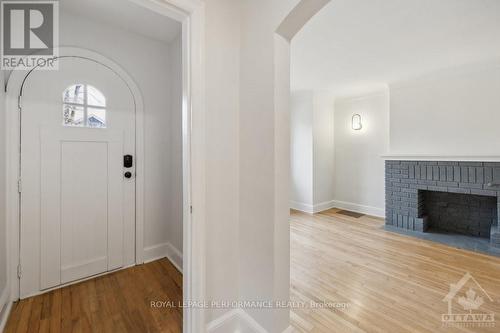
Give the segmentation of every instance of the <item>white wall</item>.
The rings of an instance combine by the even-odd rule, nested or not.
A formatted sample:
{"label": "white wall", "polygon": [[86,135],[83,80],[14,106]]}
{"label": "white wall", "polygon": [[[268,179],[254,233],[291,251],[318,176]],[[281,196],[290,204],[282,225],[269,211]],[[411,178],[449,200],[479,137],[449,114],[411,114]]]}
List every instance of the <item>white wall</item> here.
{"label": "white wall", "polygon": [[[288,200],[288,191],[276,187],[275,150],[275,129],[274,43],[275,31],[278,25],[298,1],[230,0],[206,0],[206,52],[207,172],[206,221],[207,239],[206,286],[208,298],[218,300],[288,300],[289,286],[289,237],[287,217],[276,217],[275,193]],[[289,325],[289,309],[273,310],[244,309],[249,315],[270,332],[281,332]],[[209,309],[206,314],[207,324],[227,313],[231,309]],[[283,138],[288,141],[286,133]],[[284,211],[288,211],[286,204]]]}
{"label": "white wall", "polygon": [[[178,39],[172,47],[162,42],[154,40],[63,11],[60,16],[60,38],[62,46],[76,46],[93,50],[108,57],[126,69],[139,86],[144,99],[145,125],[145,222],[144,237],[145,259],[148,260],[164,256],[169,251],[171,242],[182,254],[182,203],[182,189],[178,178],[182,173],[180,147],[180,119],[181,109],[177,109],[180,102],[179,78],[181,71],[179,57],[180,48]],[[128,250],[128,263],[134,263],[134,254]]]}
{"label": "white wall", "polygon": [[[275,30],[300,0],[206,0],[206,54],[207,172],[206,221],[207,239],[206,286],[209,299],[270,300],[289,300],[289,234],[288,209],[289,125],[288,104],[289,86],[289,49],[286,41],[276,36]],[[244,309],[256,322],[269,332],[281,332],[289,326],[289,309]],[[230,309],[209,309],[207,313],[207,323],[216,323]],[[225,327],[224,333],[233,330],[229,327]]]}
{"label": "white wall", "polygon": [[2,317],[1,313],[4,306],[8,300],[9,296],[9,291],[10,289],[7,283],[8,279],[7,272],[7,236],[6,232],[7,228],[6,223],[6,190],[6,160],[5,155],[6,147],[5,110],[4,75],[3,77],[4,72],[0,72],[0,321]]}
{"label": "white wall", "polygon": [[499,155],[497,144],[500,140],[500,132],[498,128],[500,121],[500,62],[472,65],[444,70],[416,79],[391,85],[390,138],[390,152],[406,154],[469,155]]}
{"label": "white wall", "polygon": [[[377,94],[347,99],[335,100],[335,165],[334,169],[335,179],[335,207],[342,208],[378,216],[385,216],[384,160],[380,157],[387,150],[389,118],[389,92],[384,92]],[[357,113],[361,115],[363,127],[359,132],[352,129],[352,116]]]}
{"label": "white wall", "polygon": [[313,199],[315,211],[320,211],[331,206],[331,202],[334,197],[334,177],[332,171],[335,170],[334,114],[334,97],[330,92],[324,91],[317,91],[314,93],[313,108]]}
{"label": "white wall", "polygon": [[[280,171],[276,166],[283,167],[275,162],[288,159],[278,154],[282,151],[276,148],[276,133],[286,136],[287,131],[280,131],[282,127],[286,127],[290,124],[276,122],[275,115],[276,100],[275,90],[280,82],[280,89],[284,82],[275,81],[276,61],[282,59],[275,56],[275,31],[299,0],[242,0],[240,72],[239,91],[240,96],[239,147],[239,221],[239,249],[240,253],[239,276],[240,281],[239,286],[240,299],[249,300],[271,299],[276,300],[289,300],[289,276],[286,272],[289,268],[289,244],[287,234],[289,224],[286,213],[281,205],[276,205],[276,197],[287,198],[286,184],[276,178]],[[247,309],[247,313],[266,329],[271,332],[282,332],[289,324],[289,309]]]}
{"label": "white wall", "polygon": [[314,205],[313,198],[313,155],[313,112],[314,104],[313,106],[314,93],[311,91],[296,91],[291,94],[290,110],[291,148],[290,156],[291,162],[291,190],[290,199],[292,208],[303,211],[311,211]]}
{"label": "white wall", "polygon": [[170,172],[170,213],[168,226],[168,242],[173,246],[176,251],[182,255],[183,245],[183,178],[182,125],[182,37],[180,34],[170,45],[170,70],[172,99],[170,126],[170,140],[171,144],[169,160],[170,162],[169,168]]}
{"label": "white wall", "polygon": [[330,207],[334,196],[334,98],[331,93],[323,91],[294,91],[291,95],[290,111],[291,115],[290,125],[291,131],[291,189],[290,206],[295,209],[311,213],[320,211]]}
{"label": "white wall", "polygon": [[[239,296],[239,242],[238,238],[239,222],[238,214],[239,210],[239,100],[240,33],[240,2],[232,0],[206,0],[206,142],[206,243],[206,292],[208,300],[238,300]],[[206,315],[207,324],[231,309],[208,309]]]}

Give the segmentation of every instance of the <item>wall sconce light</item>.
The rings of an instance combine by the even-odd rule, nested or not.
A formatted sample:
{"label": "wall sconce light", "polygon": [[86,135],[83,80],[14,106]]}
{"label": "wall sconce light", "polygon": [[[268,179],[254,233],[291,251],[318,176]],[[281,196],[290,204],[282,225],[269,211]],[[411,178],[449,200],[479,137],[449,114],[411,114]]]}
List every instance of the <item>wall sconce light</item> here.
{"label": "wall sconce light", "polygon": [[362,128],[362,122],[361,115],[359,114],[354,114],[352,117],[352,129],[355,130],[361,130]]}

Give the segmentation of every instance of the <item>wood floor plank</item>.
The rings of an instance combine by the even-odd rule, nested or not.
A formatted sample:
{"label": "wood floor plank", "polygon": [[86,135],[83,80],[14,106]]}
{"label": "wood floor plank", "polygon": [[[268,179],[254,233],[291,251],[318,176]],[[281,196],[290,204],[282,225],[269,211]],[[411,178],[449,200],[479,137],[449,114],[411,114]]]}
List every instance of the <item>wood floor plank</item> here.
{"label": "wood floor plank", "polygon": [[160,332],[177,333],[182,332],[182,308],[167,308],[155,309],[151,307],[151,301],[168,299],[176,303],[182,302],[182,275],[166,258],[158,261],[116,272],[20,301],[14,304],[13,308],[4,333],[27,333],[48,332],[52,333],[67,332],[75,333],[80,332],[132,332]]}

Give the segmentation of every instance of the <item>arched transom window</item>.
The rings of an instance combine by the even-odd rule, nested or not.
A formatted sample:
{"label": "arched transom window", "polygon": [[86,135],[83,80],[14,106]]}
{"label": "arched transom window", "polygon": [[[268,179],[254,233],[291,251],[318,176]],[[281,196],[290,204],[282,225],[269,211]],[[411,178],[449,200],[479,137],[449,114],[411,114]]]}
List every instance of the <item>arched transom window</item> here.
{"label": "arched transom window", "polygon": [[64,90],[63,97],[63,126],[100,128],[106,128],[106,100],[104,95],[97,89],[91,85],[83,84],[75,84]]}

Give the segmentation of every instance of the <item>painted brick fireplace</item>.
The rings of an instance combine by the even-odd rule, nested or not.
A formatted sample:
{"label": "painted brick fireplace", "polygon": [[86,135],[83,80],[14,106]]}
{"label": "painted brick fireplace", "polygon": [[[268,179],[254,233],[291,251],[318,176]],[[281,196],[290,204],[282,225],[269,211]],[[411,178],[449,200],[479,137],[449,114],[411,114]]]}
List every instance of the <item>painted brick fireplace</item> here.
{"label": "painted brick fireplace", "polygon": [[443,231],[476,237],[490,238],[491,247],[500,248],[500,162],[486,162],[416,161],[390,160],[385,163],[386,191],[386,225],[412,231],[425,232],[435,230]]}

